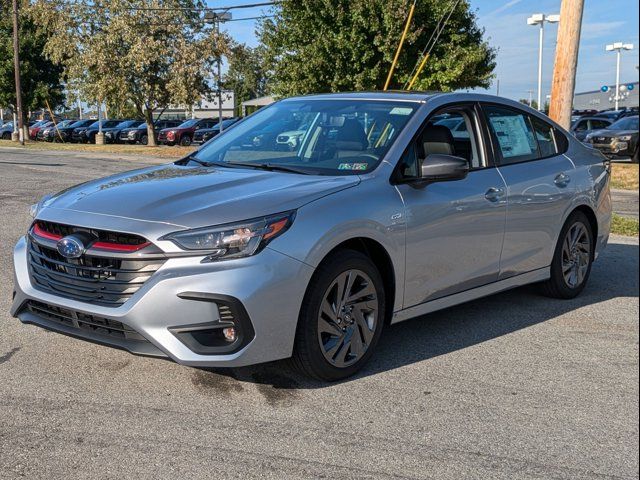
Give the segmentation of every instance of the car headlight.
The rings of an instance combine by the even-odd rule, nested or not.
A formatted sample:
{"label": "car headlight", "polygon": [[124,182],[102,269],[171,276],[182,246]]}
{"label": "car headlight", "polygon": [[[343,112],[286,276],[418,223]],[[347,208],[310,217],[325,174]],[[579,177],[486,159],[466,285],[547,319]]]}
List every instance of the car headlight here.
{"label": "car headlight", "polygon": [[47,203],[49,199],[51,199],[53,195],[49,194],[43,196],[36,204],[32,204],[29,209],[29,213],[31,217],[35,219],[38,214],[46,204]]}
{"label": "car headlight", "polygon": [[208,254],[205,261],[213,261],[251,256],[259,252],[270,242],[285,232],[292,225],[296,211],[290,211],[282,213],[231,224],[175,232],[164,236],[160,240],[170,240],[184,250],[201,251]]}
{"label": "car headlight", "polygon": [[618,139],[620,141],[628,142],[631,141],[632,137],[631,135],[622,135],[624,136],[619,136]]}

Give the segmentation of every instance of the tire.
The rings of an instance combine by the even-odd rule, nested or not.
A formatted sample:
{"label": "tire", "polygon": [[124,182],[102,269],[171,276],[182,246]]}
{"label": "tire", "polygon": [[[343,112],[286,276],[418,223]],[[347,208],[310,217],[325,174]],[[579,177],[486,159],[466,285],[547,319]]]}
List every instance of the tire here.
{"label": "tire", "polygon": [[[573,299],[582,292],[589,278],[594,257],[595,241],[591,225],[585,214],[579,211],[573,213],[568,219],[562,229],[555,249],[551,267],[551,278],[542,284],[542,293],[552,298],[567,299]],[[577,235],[575,242],[571,240]]]}
{"label": "tire", "polygon": [[639,162],[639,154],[640,148],[636,147],[635,153],[633,155],[631,159],[631,162],[635,164],[638,164]]}
{"label": "tire", "polygon": [[148,135],[144,134],[146,135],[142,135],[140,139],[140,143],[143,145],[147,145],[148,143]]}
{"label": "tire", "polygon": [[[363,367],[373,353],[382,331],[385,318],[385,293],[382,278],[374,264],[367,256],[352,250],[344,250],[336,253],[320,265],[311,280],[304,297],[298,322],[292,364],[307,375],[323,381],[335,381],[351,376]],[[345,293],[349,295],[338,295],[341,285],[348,286],[352,287]],[[346,296],[352,298],[351,302],[344,302]],[[345,304],[345,308],[340,308],[340,304]]]}
{"label": "tire", "polygon": [[4,132],[2,135],[2,139],[5,140],[11,140],[11,133],[7,132]]}
{"label": "tire", "polygon": [[180,140],[179,142],[180,146],[190,146],[192,141],[191,137],[188,135],[183,135]]}

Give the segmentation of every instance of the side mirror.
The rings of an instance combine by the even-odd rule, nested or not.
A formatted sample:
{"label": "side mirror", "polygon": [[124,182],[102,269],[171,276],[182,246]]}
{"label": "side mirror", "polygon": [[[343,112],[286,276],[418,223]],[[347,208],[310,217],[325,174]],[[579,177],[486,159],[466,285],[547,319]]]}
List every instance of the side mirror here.
{"label": "side mirror", "polygon": [[429,154],[422,163],[420,178],[421,182],[431,183],[445,181],[451,181],[464,179],[467,175],[469,171],[469,165],[467,160],[463,158],[444,154]]}

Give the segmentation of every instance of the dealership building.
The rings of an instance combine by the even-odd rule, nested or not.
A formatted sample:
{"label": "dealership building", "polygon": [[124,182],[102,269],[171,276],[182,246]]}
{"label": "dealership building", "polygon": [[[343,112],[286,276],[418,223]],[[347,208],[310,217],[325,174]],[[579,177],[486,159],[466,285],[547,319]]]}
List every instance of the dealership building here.
{"label": "dealership building", "polygon": [[[607,85],[598,90],[589,91],[580,93],[576,93],[574,97],[573,108],[579,110],[595,109],[600,111],[614,108],[615,104],[614,98],[616,89],[615,85]],[[639,104],[639,83],[637,82],[623,83],[620,84],[623,97],[618,103],[621,108],[625,107],[630,108],[634,107],[638,108]]]}

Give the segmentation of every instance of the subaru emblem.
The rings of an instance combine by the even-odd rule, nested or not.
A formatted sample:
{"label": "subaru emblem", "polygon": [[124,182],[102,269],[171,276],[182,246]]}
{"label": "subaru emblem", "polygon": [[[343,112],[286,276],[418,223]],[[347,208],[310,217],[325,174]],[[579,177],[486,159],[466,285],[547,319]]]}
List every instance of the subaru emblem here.
{"label": "subaru emblem", "polygon": [[86,248],[82,241],[73,235],[71,235],[63,238],[58,241],[56,246],[58,251],[63,257],[71,259],[78,258],[84,254]]}

